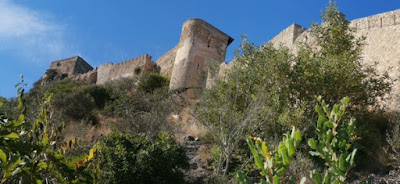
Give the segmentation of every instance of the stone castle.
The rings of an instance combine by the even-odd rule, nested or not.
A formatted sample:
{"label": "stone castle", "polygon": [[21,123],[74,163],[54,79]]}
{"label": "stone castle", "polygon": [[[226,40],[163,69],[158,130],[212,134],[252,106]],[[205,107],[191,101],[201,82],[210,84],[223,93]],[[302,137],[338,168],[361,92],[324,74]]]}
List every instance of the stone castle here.
{"label": "stone castle", "polygon": [[[196,19],[190,19],[183,23],[182,30],[179,43],[173,48],[162,56],[156,62],[152,61],[151,56],[146,54],[136,58],[116,64],[108,63],[100,66],[94,69],[81,58],[79,56],[52,62],[43,79],[53,79],[55,75],[59,78],[69,77],[82,80],[86,80],[91,83],[102,84],[117,79],[125,77],[139,76],[148,72],[158,72],[162,75],[170,78],[170,89],[173,90],[181,89],[186,92],[187,97],[195,99],[201,97],[202,90],[209,86],[229,69],[231,64],[225,62],[226,49],[233,40],[231,37],[203,20],[194,18]],[[398,110],[400,103],[400,84],[398,80],[400,73],[400,9],[393,11],[387,12],[351,21],[351,26],[356,29],[356,37],[366,36],[366,45],[363,50],[362,61],[366,64],[374,65],[378,71],[382,73],[387,72],[391,78],[395,80],[392,93],[389,96],[389,100],[385,104],[389,109]],[[296,24],[292,24],[269,41],[276,46],[281,45],[288,47],[294,54],[298,50],[300,43],[306,43],[310,45],[315,45],[315,40],[310,35],[310,31]],[[211,64],[220,66],[217,76],[210,76],[207,70]]]}
{"label": "stone castle", "polygon": [[170,79],[170,90],[177,90],[181,89],[186,92],[186,97],[196,99],[200,97],[202,90],[206,87],[207,75],[207,66],[213,63],[217,64],[224,63],[227,47],[233,40],[232,38],[210,24],[200,19],[194,18],[186,21],[183,25],[179,43],[175,47],[159,58],[156,62],[152,61],[151,55],[146,54],[130,60],[115,64],[109,63],[102,65],[94,69],[84,60],[78,56],[52,62],[46,73],[42,78],[42,83],[56,79],[62,79],[67,77],[81,80],[85,80],[90,83],[101,84],[121,78],[128,77],[139,76],[145,73],[152,72],[158,72]]}

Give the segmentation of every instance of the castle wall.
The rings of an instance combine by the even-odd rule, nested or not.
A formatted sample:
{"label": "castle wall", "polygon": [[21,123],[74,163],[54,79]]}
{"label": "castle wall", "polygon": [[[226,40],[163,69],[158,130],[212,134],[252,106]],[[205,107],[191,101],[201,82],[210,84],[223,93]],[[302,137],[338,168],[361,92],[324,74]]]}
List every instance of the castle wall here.
{"label": "castle wall", "polygon": [[[393,87],[393,91],[388,95],[388,100],[381,102],[385,106],[387,110],[398,110],[400,106],[400,81],[398,81],[400,74],[400,9],[393,11],[387,12],[367,17],[356,19],[350,22],[350,26],[356,29],[355,36],[357,37],[366,36],[365,45],[363,49],[361,62],[366,65],[373,65],[380,74],[387,72],[391,78],[395,80]],[[294,37],[290,25],[289,27],[276,36],[270,41],[275,45],[283,44],[283,45],[288,47],[294,54],[296,54],[301,43],[306,43],[313,48],[316,48],[316,40],[310,34],[309,30],[304,31],[294,40],[294,44],[290,44],[290,40]]]}
{"label": "castle wall", "polygon": [[355,37],[366,36],[365,45],[362,54],[362,63],[369,65],[373,65],[380,74],[387,72],[391,78],[395,80],[392,91],[389,95],[389,99],[387,101],[383,102],[389,110],[398,110],[400,107],[400,81],[398,80],[400,77],[400,9],[397,10],[355,20],[351,22],[351,25],[357,29]]}
{"label": "castle wall", "polygon": [[227,35],[211,25],[200,19],[190,19],[183,24],[182,31],[179,44],[180,46],[177,51],[171,76],[170,86],[170,90],[183,89],[188,89],[188,98],[199,98],[206,85],[207,75],[207,65],[212,62],[217,64],[224,63],[227,46],[234,40]]}
{"label": "castle wall", "polygon": [[88,82],[90,84],[95,84],[97,82],[97,78],[98,72],[97,74],[97,69],[94,69],[90,71],[85,73],[76,75],[73,79],[78,80],[82,80]]}
{"label": "castle wall", "polygon": [[136,58],[130,60],[115,64],[109,63],[102,65],[97,68],[97,80],[96,84],[103,84],[110,81],[122,78],[137,76],[139,76],[147,72],[153,71],[155,65],[151,60],[151,56],[147,54],[146,54]]}
{"label": "castle wall", "polygon": [[293,24],[291,25],[282,31],[269,42],[271,42],[275,45],[274,46],[278,47],[282,44],[284,46],[289,48],[293,47],[293,45],[298,36],[305,31],[306,31],[306,29],[296,24]]}
{"label": "castle wall", "polygon": [[171,78],[173,68],[176,55],[177,51],[180,47],[181,45],[179,44],[159,58],[156,62],[156,63],[159,68],[161,76],[162,75],[168,78]]}
{"label": "castle wall", "polygon": [[55,70],[57,73],[62,74],[67,74],[68,76],[72,76],[78,74],[85,73],[93,69],[88,63],[78,56],[74,56],[76,57],[73,57],[65,59],[52,62],[49,69]]}

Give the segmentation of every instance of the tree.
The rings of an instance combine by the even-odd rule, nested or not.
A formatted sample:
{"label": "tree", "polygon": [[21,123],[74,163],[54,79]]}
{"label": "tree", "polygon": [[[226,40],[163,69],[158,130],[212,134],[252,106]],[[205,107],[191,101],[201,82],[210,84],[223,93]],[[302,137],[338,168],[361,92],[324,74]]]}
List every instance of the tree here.
{"label": "tree", "polygon": [[364,38],[354,38],[354,31],[350,26],[344,15],[337,10],[336,3],[330,2],[327,7],[322,13],[322,25],[314,24],[310,31],[317,41],[317,48],[312,48],[308,45],[302,45],[299,52],[295,55],[291,54],[288,48],[283,47],[275,48],[271,43],[258,47],[244,39],[233,62],[233,69],[228,72],[226,80],[220,82],[204,94],[202,100],[198,105],[199,112],[197,116],[200,122],[208,128],[219,141],[218,146],[225,154],[226,165],[225,170],[229,169],[229,156],[237,146],[237,142],[244,139],[246,134],[257,131],[261,137],[270,143],[277,143],[282,133],[289,130],[293,126],[299,127],[306,137],[312,136],[311,123],[317,113],[312,110],[317,103],[316,97],[321,96],[328,104],[332,105],[339,102],[343,96],[349,96],[353,103],[349,111],[353,115],[366,113],[370,110],[379,109],[378,99],[382,99],[391,89],[391,83],[388,75],[378,75],[375,69],[360,62],[363,43]]}
{"label": "tree", "polygon": [[336,3],[331,1],[322,13],[321,21],[321,25],[313,24],[310,30],[311,35],[316,38],[317,48],[311,48],[311,46],[303,45],[300,50],[291,71],[291,88],[295,90],[295,101],[306,104],[308,109],[312,109],[316,103],[315,98],[320,95],[325,99],[327,103],[332,105],[339,102],[343,96],[349,96],[356,107],[376,109],[379,105],[376,100],[385,96],[391,89],[391,84],[387,74],[379,76],[374,68],[371,66],[361,63],[361,52],[364,45],[365,37],[356,38],[354,35],[355,29],[349,26],[350,22],[345,19],[345,15],[339,12],[337,8]]}
{"label": "tree", "polygon": [[[255,45],[248,42],[244,39],[238,52],[235,62],[234,69],[229,73],[227,81],[220,81],[212,88],[204,92],[202,99],[196,106],[195,111],[195,115],[201,124],[203,124],[213,134],[217,141],[217,145],[220,151],[217,167],[217,174],[224,168],[223,175],[227,175],[230,169],[232,155],[240,142],[244,140],[245,136],[260,128],[261,124],[272,124],[277,130],[280,129],[275,123],[273,115],[275,110],[272,106],[278,106],[285,103],[283,99],[277,96],[278,91],[285,91],[286,82],[282,70],[289,70],[289,54],[287,50],[278,50],[269,45],[259,50]],[[262,70],[269,73],[262,76],[257,76]],[[267,80],[268,74],[275,74],[268,77],[273,77],[274,80]],[[288,61],[285,63],[278,63],[278,61]],[[262,59],[268,60],[265,62],[260,62]],[[221,166],[223,162],[225,166]]]}

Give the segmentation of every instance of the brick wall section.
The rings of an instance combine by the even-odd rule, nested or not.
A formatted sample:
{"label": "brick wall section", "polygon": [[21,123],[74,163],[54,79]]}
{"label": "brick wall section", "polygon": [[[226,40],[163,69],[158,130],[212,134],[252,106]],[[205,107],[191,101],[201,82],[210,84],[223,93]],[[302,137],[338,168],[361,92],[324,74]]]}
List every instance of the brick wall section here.
{"label": "brick wall section", "polygon": [[154,62],[151,61],[151,56],[147,54],[146,54],[136,58],[119,63],[115,64],[111,63],[109,63],[102,65],[97,68],[97,80],[96,84],[103,84],[110,81],[122,78],[128,77],[139,76],[147,72],[153,71],[153,70],[155,66]]}

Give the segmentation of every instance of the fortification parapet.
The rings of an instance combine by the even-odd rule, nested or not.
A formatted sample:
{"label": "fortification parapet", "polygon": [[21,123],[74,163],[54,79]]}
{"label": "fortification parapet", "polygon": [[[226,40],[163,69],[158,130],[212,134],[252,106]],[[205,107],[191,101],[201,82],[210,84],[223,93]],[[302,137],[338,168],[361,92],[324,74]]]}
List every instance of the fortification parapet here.
{"label": "fortification parapet", "polygon": [[388,12],[382,13],[367,17],[356,19],[352,21],[351,22],[351,26],[354,27],[359,30],[366,29],[381,28],[389,26],[392,26],[400,24],[400,9]]}
{"label": "fortification parapet", "polygon": [[282,31],[269,42],[271,42],[277,47],[281,45],[285,46],[289,48],[293,47],[294,42],[295,42],[299,35],[301,35],[304,31],[308,30],[303,27],[299,25],[294,23]]}
{"label": "fortification parapet", "polygon": [[139,57],[122,62],[117,64],[109,63],[99,66],[97,70],[97,80],[96,84],[103,84],[110,81],[122,78],[137,76],[139,76],[147,72],[153,71],[153,70],[155,66],[154,62],[151,61],[151,56],[147,54],[146,54]]}
{"label": "fortification parapet", "polygon": [[[395,80],[392,92],[388,95],[388,99],[380,102],[389,111],[400,109],[400,80],[399,82],[400,75],[400,9],[392,11],[352,20],[349,25],[356,29],[355,30],[355,37],[360,37],[365,36],[366,38],[364,47],[362,51],[362,55],[361,62],[365,65],[374,66],[377,71],[381,74],[386,73],[393,79]],[[299,51],[299,47],[301,43],[305,43],[314,49],[318,49],[316,43],[316,39],[310,34],[310,30],[306,30],[296,37],[294,35],[291,30],[292,25],[280,33],[270,41],[275,45],[283,44],[283,45],[288,47],[291,52],[295,54]],[[292,38],[295,38],[293,44],[290,44]]]}

